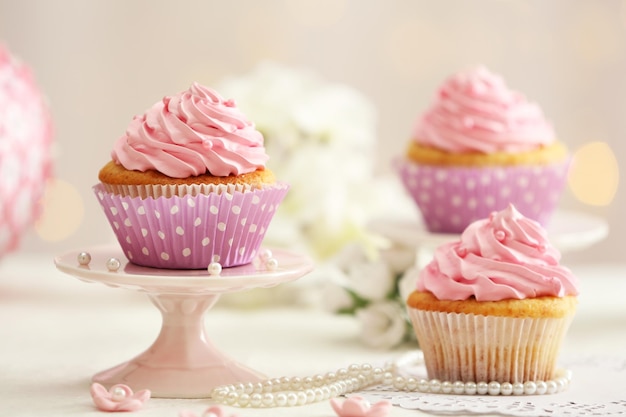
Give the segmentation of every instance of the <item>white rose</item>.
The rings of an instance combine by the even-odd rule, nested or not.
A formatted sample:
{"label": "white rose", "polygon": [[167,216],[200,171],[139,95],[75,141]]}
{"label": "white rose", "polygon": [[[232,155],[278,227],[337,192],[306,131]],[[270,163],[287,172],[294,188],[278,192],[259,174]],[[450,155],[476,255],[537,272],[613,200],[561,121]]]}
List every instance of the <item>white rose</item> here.
{"label": "white rose", "polygon": [[389,248],[381,251],[381,257],[389,266],[392,272],[396,274],[402,274],[404,273],[415,264],[416,258],[416,252],[415,248],[410,248],[400,245],[393,245]]}
{"label": "white rose", "polygon": [[396,346],[403,341],[407,331],[407,323],[405,319],[403,307],[398,303],[390,301],[383,301],[370,304],[366,307],[357,311],[356,315],[361,324],[361,330],[360,337],[364,344],[377,349],[388,349]]}
{"label": "white rose", "polygon": [[395,278],[387,264],[380,260],[363,263],[359,263],[351,265],[347,273],[348,287],[361,297],[367,300],[381,300],[387,297],[393,291],[395,283]]}
{"label": "white rose", "polygon": [[402,301],[406,301],[411,293],[415,290],[420,270],[417,266],[413,266],[406,271],[400,279],[398,285],[399,289],[399,293]]}

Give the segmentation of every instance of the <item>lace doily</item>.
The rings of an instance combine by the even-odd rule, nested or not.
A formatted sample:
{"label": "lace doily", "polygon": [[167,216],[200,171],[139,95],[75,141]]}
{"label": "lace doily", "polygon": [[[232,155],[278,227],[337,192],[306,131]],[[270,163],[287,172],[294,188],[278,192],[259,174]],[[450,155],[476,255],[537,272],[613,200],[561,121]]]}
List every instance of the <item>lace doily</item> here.
{"label": "lace doily", "polygon": [[[626,358],[588,356],[564,358],[559,365],[573,371],[573,378],[568,390],[559,394],[536,396],[473,396],[417,393],[413,392],[399,392],[388,386],[373,387],[357,394],[373,403],[382,399],[390,400],[394,405],[407,409],[415,409],[435,414],[452,415],[456,413],[471,414],[497,414],[514,416],[529,417],[552,415],[559,416],[626,416]],[[425,367],[420,367],[403,370],[408,374],[421,378],[426,376]]]}

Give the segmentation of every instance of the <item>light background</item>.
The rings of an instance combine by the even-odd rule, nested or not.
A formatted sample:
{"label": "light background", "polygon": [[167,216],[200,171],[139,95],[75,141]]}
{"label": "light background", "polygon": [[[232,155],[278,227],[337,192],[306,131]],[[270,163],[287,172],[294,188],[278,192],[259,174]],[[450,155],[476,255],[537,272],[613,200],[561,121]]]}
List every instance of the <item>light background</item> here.
{"label": "light background", "polygon": [[[403,151],[416,117],[428,105],[436,88],[448,74],[480,63],[503,75],[509,85],[540,104],[561,138],[573,152],[596,140],[608,144],[623,171],[626,167],[626,2],[615,0],[531,0],[429,1],[407,0],[241,0],[237,1],[39,0],[0,0],[0,39],[32,68],[40,86],[49,99],[56,130],[55,176],[71,185],[68,198],[55,202],[65,213],[57,223],[75,231],[62,240],[44,240],[32,231],[23,242],[21,250],[59,252],[114,239],[91,190],[100,167],[109,160],[111,145],[124,131],[130,119],[164,96],[186,89],[193,80],[211,86],[228,76],[248,74],[262,60],[273,60],[290,66],[309,68],[331,82],[345,83],[362,91],[378,108],[379,172],[391,172],[391,159]],[[608,159],[591,159],[590,168],[583,176],[591,185],[588,191],[609,189],[601,205],[587,204],[569,189],[562,198],[561,207],[605,217],[610,223],[610,235],[606,240],[575,256],[575,261],[602,262],[624,261],[626,234],[624,184],[619,183],[614,199],[610,191],[617,175]]]}

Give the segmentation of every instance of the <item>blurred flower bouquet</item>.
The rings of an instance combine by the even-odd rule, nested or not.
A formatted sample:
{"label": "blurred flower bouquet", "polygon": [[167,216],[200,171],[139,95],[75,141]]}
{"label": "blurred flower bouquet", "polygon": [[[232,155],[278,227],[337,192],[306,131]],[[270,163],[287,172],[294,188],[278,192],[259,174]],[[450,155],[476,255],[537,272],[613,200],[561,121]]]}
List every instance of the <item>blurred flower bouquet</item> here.
{"label": "blurred flower bouquet", "polygon": [[[314,281],[318,286],[317,296],[303,302],[319,304],[322,294],[326,300],[330,286],[337,295],[348,294],[354,305],[350,307],[342,305],[337,311],[354,314],[367,324],[363,331],[379,333],[384,317],[403,318],[404,308],[398,303],[395,277],[400,271],[396,266],[386,265],[380,252],[386,243],[368,230],[367,224],[375,217],[396,215],[411,206],[397,178],[377,175],[376,140],[377,114],[374,105],[358,91],[346,85],[326,82],[311,72],[289,68],[267,61],[245,76],[226,79],[217,88],[224,96],[235,98],[238,105],[264,135],[266,148],[270,158],[269,165],[279,179],[290,183],[291,188],[278,210],[264,240],[264,245],[288,248],[306,253],[316,261],[316,269],[306,280],[309,286]],[[390,332],[405,334],[405,319],[402,324],[394,322]],[[316,292],[308,289],[295,297],[309,297]],[[374,342],[382,346],[390,343]],[[356,256],[357,247],[362,255]]]}
{"label": "blurred flower bouquet", "polygon": [[340,286],[329,284],[324,291],[324,297],[327,309],[342,314],[352,314],[360,321],[360,337],[363,343],[371,347],[381,349],[389,349],[408,341],[415,342],[414,333],[405,309],[405,300],[415,287],[418,271],[415,265],[415,251],[411,248],[395,244],[379,250],[374,255],[369,255],[357,244],[347,245],[332,261],[340,272],[334,280]]}

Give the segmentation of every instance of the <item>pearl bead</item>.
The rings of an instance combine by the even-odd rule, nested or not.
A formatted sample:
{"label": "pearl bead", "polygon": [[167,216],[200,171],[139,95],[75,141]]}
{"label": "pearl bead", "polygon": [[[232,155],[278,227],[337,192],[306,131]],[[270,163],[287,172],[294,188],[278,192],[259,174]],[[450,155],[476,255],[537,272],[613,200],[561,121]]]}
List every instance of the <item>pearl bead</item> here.
{"label": "pearl bead", "polygon": [[315,392],[313,389],[307,389],[306,391],[305,389],[306,398],[306,402],[308,403],[312,403],[314,402],[316,397]]}
{"label": "pearl bead", "polygon": [[477,390],[477,384],[473,382],[469,382],[465,383],[465,394],[472,395],[476,394]]}
{"label": "pearl bead", "polygon": [[262,396],[262,404],[265,406],[269,406],[267,407],[274,405],[274,395],[271,393],[264,393]]}
{"label": "pearl bead", "polygon": [[551,394],[552,394],[556,393],[557,389],[557,383],[551,380],[546,382],[547,386],[547,388],[546,393]]}
{"label": "pearl bead", "polygon": [[262,403],[262,395],[258,393],[255,393],[250,396],[250,406],[255,408],[260,406]]}
{"label": "pearl bead", "polygon": [[428,392],[429,388],[429,381],[425,379],[420,379],[418,382],[418,387],[419,391],[424,392]]}
{"label": "pearl bead", "polygon": [[501,384],[500,389],[500,393],[503,395],[507,396],[512,394],[513,392],[513,386],[512,384],[508,382],[505,382]]}
{"label": "pearl bead", "polygon": [[352,364],[348,366],[348,373],[353,376],[357,376],[360,372],[360,366],[356,364]]}
{"label": "pearl bead", "polygon": [[89,264],[91,261],[91,257],[90,253],[86,252],[80,252],[77,257],[77,260],[80,265],[85,266],[89,265]]}
{"label": "pearl bead", "polygon": [[283,393],[278,393],[275,397],[275,402],[277,406],[282,407],[283,407],[287,405],[287,395]]}
{"label": "pearl bead", "polygon": [[213,276],[217,276],[221,274],[222,270],[222,267],[220,263],[216,262],[211,262],[208,266],[208,268],[207,269],[209,274]]}
{"label": "pearl bead", "polygon": [[307,402],[307,396],[305,392],[300,392],[297,392],[297,400],[296,404],[299,405],[305,405]]}
{"label": "pearl bead", "polygon": [[444,381],[441,385],[441,391],[446,394],[448,394],[452,392],[452,383],[448,381]]}
{"label": "pearl bead", "polygon": [[543,381],[537,381],[536,386],[536,394],[541,395],[545,394],[547,391],[547,384]]}
{"label": "pearl bead", "polygon": [[489,395],[498,395],[500,392],[500,383],[496,381],[493,381],[488,384],[488,391]]}
{"label": "pearl bead", "polygon": [[441,391],[441,383],[439,380],[435,379],[434,379],[430,381],[430,391],[436,393]]}
{"label": "pearl bead", "polygon": [[226,404],[231,405],[235,404],[237,401],[239,397],[239,395],[235,392],[229,392],[229,393],[226,397]]}
{"label": "pearl bead", "polygon": [[241,407],[245,407],[248,405],[250,398],[249,394],[243,393],[239,395],[239,397],[238,402]]}
{"label": "pearl bead", "polygon": [[278,269],[278,260],[274,258],[269,258],[265,263],[267,269],[271,271],[274,271]]}
{"label": "pearl bead", "polygon": [[536,383],[531,381],[527,381],[527,382],[523,384],[523,390],[524,394],[528,395],[532,395],[536,393],[537,389],[537,385]]}
{"label": "pearl bead", "polygon": [[407,391],[415,391],[415,390],[417,387],[417,381],[415,378],[411,377],[409,377],[406,381],[406,387],[405,387]]}
{"label": "pearl bead", "polygon": [[296,394],[292,392],[291,392],[287,394],[287,405],[289,406],[293,406],[297,405],[298,398]]}
{"label": "pearl bead", "polygon": [[262,262],[266,263],[272,256],[273,255],[271,250],[269,249],[264,249],[259,253],[259,257]]}
{"label": "pearl bead", "polygon": [[301,378],[297,377],[293,377],[290,382],[290,386],[292,390],[297,390],[301,388],[302,382]]}
{"label": "pearl bead", "polygon": [[520,395],[524,394],[525,388],[524,384],[520,382],[517,382],[513,384],[513,395]]}
{"label": "pearl bead", "polygon": [[111,399],[116,402],[120,402],[124,400],[126,397],[126,391],[122,388],[118,386],[113,388],[110,393],[111,395]]}
{"label": "pearl bead", "polygon": [[364,375],[368,376],[372,373],[373,369],[372,365],[366,363],[361,366],[361,373]]}
{"label": "pearl bead", "polygon": [[107,260],[106,265],[107,269],[112,272],[116,272],[120,267],[121,265],[119,259],[112,257]]}
{"label": "pearl bead", "polygon": [[486,382],[482,381],[477,383],[477,388],[476,392],[480,395],[482,395],[487,394],[489,390],[489,386]]}
{"label": "pearl bead", "polygon": [[316,388],[314,389],[315,397],[315,401],[318,402],[322,401],[323,399],[323,393],[321,389],[322,388]]}
{"label": "pearl bead", "polygon": [[452,389],[455,394],[460,395],[458,394],[463,394],[465,391],[465,384],[461,381],[458,381],[454,382]]}

